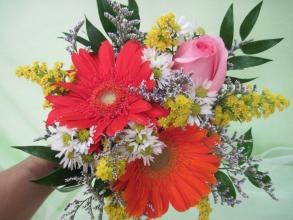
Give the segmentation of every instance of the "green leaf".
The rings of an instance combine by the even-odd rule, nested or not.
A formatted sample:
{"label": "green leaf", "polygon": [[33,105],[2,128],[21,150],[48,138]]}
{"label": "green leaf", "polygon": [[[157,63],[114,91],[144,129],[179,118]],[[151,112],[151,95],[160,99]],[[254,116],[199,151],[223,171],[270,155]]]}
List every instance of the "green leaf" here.
{"label": "green leaf", "polygon": [[231,4],[231,5],[226,13],[221,25],[220,31],[220,35],[224,42],[227,49],[231,49],[233,41],[234,33],[234,23],[233,8],[233,4]]}
{"label": "green leaf", "polygon": [[[78,36],[76,36],[76,41],[81,44],[87,47],[90,47],[91,46],[90,42],[86,39],[82,37]],[[69,36],[71,34],[64,32],[62,33],[66,36]]]}
{"label": "green leaf", "polygon": [[82,187],[84,185],[75,185],[71,186],[65,186],[57,187],[56,190],[58,190],[60,192],[64,192],[65,193],[73,191],[78,189]]}
{"label": "green leaf", "polygon": [[97,52],[102,42],[106,40],[105,36],[86,18],[86,27],[87,33],[91,47],[91,49],[95,52]]}
{"label": "green leaf", "polygon": [[59,161],[60,159],[55,157],[55,156],[58,152],[51,150],[51,148],[47,146],[14,146],[12,147],[23,151],[37,157],[50,161],[54,163],[59,163]]}
{"label": "green leaf", "polygon": [[240,34],[242,41],[245,40],[252,30],[258,18],[262,5],[263,1],[262,1],[252,9],[245,18],[242,23],[240,27]]}
{"label": "green leaf", "polygon": [[261,188],[262,184],[263,182],[263,184],[267,184],[271,183],[271,179],[270,176],[264,174],[264,172],[258,171],[258,165],[256,165],[253,167],[257,170],[256,173],[257,175],[261,175],[264,177],[260,179],[262,180],[257,179],[254,172],[253,172],[249,169],[246,170],[244,174],[253,185],[259,188]]}
{"label": "green leaf", "polygon": [[220,186],[219,184],[218,189],[220,192],[224,192],[228,189],[230,196],[234,198],[235,200],[236,198],[236,191],[232,182],[228,176],[224,173],[220,171],[218,171],[215,175],[216,179],[220,182]]}
{"label": "green leaf", "polygon": [[[250,128],[244,135],[244,143],[242,144],[238,144],[237,148],[244,148],[244,150],[240,153],[243,155],[249,158],[251,156],[253,149],[253,141],[252,132],[252,128]],[[245,162],[243,161],[239,161],[239,165],[241,165]]]}
{"label": "green leaf", "polygon": [[229,77],[234,84],[236,81],[237,81],[241,83],[246,83],[254,80],[258,78],[257,77],[251,78],[244,78],[230,77],[229,75]]}
{"label": "green leaf", "polygon": [[247,56],[244,55],[240,56],[235,56],[228,59],[228,62],[234,65],[229,69],[232,70],[237,70],[256,66],[261,65],[268,62],[272,61],[273,60],[257,57],[251,56]]}
{"label": "green leaf", "polygon": [[71,182],[64,181],[67,179],[73,177],[77,177],[81,176],[81,171],[79,170],[74,170],[72,171],[68,169],[59,168],[55,170],[48,175],[44,177],[34,180],[31,181],[33,182],[42,185],[50,186],[54,187],[61,186],[76,185],[79,184],[75,181],[69,181]]}
{"label": "green leaf", "polygon": [[[136,19],[140,20],[139,9],[139,8],[136,1],[134,0],[128,0],[128,9],[131,11],[133,11],[133,15],[129,18],[132,20]],[[136,26],[139,31],[140,25],[140,24],[139,24]]]}
{"label": "green leaf", "polygon": [[277,44],[284,39],[282,38],[276,38],[278,39],[273,39],[263,40],[255,41],[247,43],[241,46],[241,50],[246,54],[256,54],[262,52],[271,48]]}
{"label": "green leaf", "polygon": [[104,29],[107,34],[110,32],[114,33],[115,31],[116,33],[116,28],[104,15],[105,12],[107,12],[112,15],[116,15],[115,14],[111,7],[108,3],[107,0],[97,0],[98,11],[100,20]]}

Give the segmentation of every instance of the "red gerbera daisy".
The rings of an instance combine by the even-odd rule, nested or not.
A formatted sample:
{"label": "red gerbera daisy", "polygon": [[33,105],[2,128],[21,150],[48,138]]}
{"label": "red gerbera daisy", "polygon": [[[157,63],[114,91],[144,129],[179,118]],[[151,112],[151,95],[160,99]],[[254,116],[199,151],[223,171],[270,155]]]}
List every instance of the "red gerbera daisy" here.
{"label": "red gerbera daisy", "polygon": [[140,42],[128,41],[122,49],[116,60],[114,54],[111,44],[106,40],[102,44],[97,55],[82,49],[72,55],[72,60],[74,65],[77,70],[77,79],[75,83],[60,83],[58,84],[69,90],[68,94],[61,96],[46,96],[47,100],[53,104],[53,108],[48,117],[47,122],[47,126],[57,122],[70,128],[88,128],[92,126],[96,126],[95,139],[97,142],[102,132],[110,136],[123,129],[129,121],[133,121],[139,124],[147,125],[154,117],[159,117],[167,113],[157,105],[152,104],[146,101],[139,95],[129,91],[129,87],[138,87],[144,79],[147,83],[152,73],[149,62],[142,62],[142,48]]}
{"label": "red gerbera daisy", "polygon": [[211,191],[210,184],[215,184],[216,180],[214,174],[218,169],[220,162],[219,156],[213,155],[215,145],[219,143],[219,139],[218,135],[207,137],[207,130],[194,127],[188,127],[184,130],[177,128],[170,128],[160,133],[159,138],[167,145],[162,154],[158,155],[150,166],[145,166],[140,159],[128,164],[126,172],[117,182],[115,188],[118,191],[122,191],[122,196],[126,203],[126,210],[130,216],[138,217],[144,214],[151,218],[156,218],[164,214],[168,210],[169,202],[177,211],[184,211],[196,205],[200,200],[208,195]]}

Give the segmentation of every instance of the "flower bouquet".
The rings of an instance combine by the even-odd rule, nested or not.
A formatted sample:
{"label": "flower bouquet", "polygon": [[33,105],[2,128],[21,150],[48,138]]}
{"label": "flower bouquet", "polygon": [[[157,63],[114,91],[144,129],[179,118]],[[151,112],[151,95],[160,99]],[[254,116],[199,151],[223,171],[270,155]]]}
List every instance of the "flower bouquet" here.
{"label": "flower bouquet", "polygon": [[[194,207],[198,207],[200,220],[208,219],[211,211],[210,200],[233,207],[247,197],[242,187],[243,181],[248,180],[256,187],[263,189],[275,200],[274,190],[268,172],[259,171],[259,161],[252,156],[253,146],[252,129],[243,134],[233,133],[229,127],[232,122],[248,122],[255,118],[265,118],[277,110],[281,111],[289,105],[288,99],[280,95],[276,95],[265,89],[259,92],[255,85],[247,84],[256,78],[245,79],[233,77],[233,70],[245,69],[272,61],[253,55],[269,49],[280,42],[283,38],[264,40],[248,39],[260,13],[262,2],[250,11],[241,24],[240,29],[241,42],[234,40],[234,25],[233,4],[228,10],[221,24],[219,36],[209,36],[202,27],[196,27],[183,17],[177,18],[172,12],[160,17],[150,31],[146,33],[140,31],[140,19],[138,6],[135,0],[129,0],[127,6],[111,0],[97,0],[99,15],[105,34],[96,28],[87,18],[61,37],[69,43],[68,50],[72,59],[72,65],[65,69],[62,62],[57,62],[51,70],[45,63],[34,62],[32,66],[22,66],[17,69],[17,75],[32,80],[42,87],[45,98],[44,107],[50,110],[46,122],[46,134],[35,141],[48,140],[48,146],[28,146],[16,148],[57,164],[55,170],[49,175],[33,181],[38,184],[51,186],[62,192],[67,192],[84,186],[84,198],[71,202],[65,209],[62,219],[73,219],[80,207],[84,208],[92,219],[102,219],[104,211],[111,220],[158,218],[166,213],[170,205],[181,212]],[[84,24],[87,36],[83,37],[80,32]]]}

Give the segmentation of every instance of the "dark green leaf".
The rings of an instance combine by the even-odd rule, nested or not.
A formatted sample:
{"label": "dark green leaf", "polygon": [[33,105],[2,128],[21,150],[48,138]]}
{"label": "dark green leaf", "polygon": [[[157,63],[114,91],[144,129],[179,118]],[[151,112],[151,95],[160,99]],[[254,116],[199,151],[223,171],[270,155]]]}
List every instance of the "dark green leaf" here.
{"label": "dark green leaf", "polygon": [[91,49],[95,52],[97,52],[101,44],[104,40],[106,40],[105,36],[86,18],[86,27],[87,33],[91,47]]}
{"label": "dark green leaf", "polygon": [[231,5],[226,13],[221,25],[220,31],[220,35],[224,42],[227,49],[230,49],[232,46],[234,34],[234,21],[233,8],[233,4],[231,4]]}
{"label": "dark green leaf", "polygon": [[[252,128],[250,128],[244,135],[244,143],[242,144],[238,144],[238,148],[244,148],[244,150],[240,153],[243,155],[247,157],[248,159],[251,155],[253,150],[253,141],[252,132]],[[245,162],[243,161],[239,161],[240,165],[241,165]]]}
{"label": "dark green leaf", "polygon": [[112,15],[114,15],[115,14],[111,7],[108,3],[107,0],[97,0],[98,11],[99,13],[99,17],[101,21],[103,27],[106,33],[112,32],[112,33],[116,32],[116,28],[104,15],[105,12],[107,12]]}
{"label": "dark green leaf", "polygon": [[[129,18],[132,20],[136,19],[140,20],[139,9],[139,8],[136,1],[134,0],[128,0],[128,9],[131,11],[133,11],[133,15]],[[140,25],[140,24],[139,24],[136,26],[139,31]]]}
{"label": "dark green leaf", "polygon": [[234,198],[235,200],[236,198],[236,191],[232,182],[228,176],[224,173],[220,171],[218,171],[215,175],[217,179],[220,184],[218,187],[218,189],[220,192],[224,192],[228,189],[230,196]]}
{"label": "dark green leaf", "polygon": [[252,168],[246,170],[244,174],[253,185],[259,188],[261,188],[262,184],[267,184],[271,183],[271,178],[267,175],[263,173],[265,172],[258,171],[258,165],[254,166],[254,167],[256,170],[256,174],[259,175],[264,176],[260,179],[258,179],[255,174],[255,172],[252,172],[250,169]]}
{"label": "dark green leaf", "polygon": [[250,11],[243,21],[240,27],[240,34],[242,41],[245,40],[252,30],[258,18],[262,5],[263,1],[262,1]]}
{"label": "dark green leaf", "polygon": [[244,78],[230,77],[229,75],[229,77],[234,84],[236,81],[237,81],[241,83],[246,83],[254,80],[258,78],[257,77],[251,78]]}
{"label": "dark green leaf", "polygon": [[72,171],[68,169],[59,168],[55,170],[48,175],[39,179],[35,180],[32,180],[32,182],[42,185],[57,187],[58,186],[75,185],[79,184],[75,181],[69,181],[71,182],[64,181],[67,179],[73,177],[77,177],[81,176],[81,171],[79,170],[74,170]]}
{"label": "dark green leaf", "polygon": [[229,69],[232,70],[237,70],[256,66],[261,65],[268,62],[272,61],[273,60],[258,57],[250,56],[235,56],[228,59],[229,64],[230,62],[233,66]]}
{"label": "dark green leaf", "polygon": [[246,54],[256,54],[262,52],[271,48],[277,44],[281,41],[283,40],[283,38],[279,38],[277,39],[273,39],[263,40],[255,41],[247,43],[242,46],[241,45],[241,50]]}
{"label": "dark green leaf", "polygon": [[23,151],[37,157],[50,161],[54,163],[59,163],[59,159],[54,156],[58,153],[58,152],[51,150],[51,148],[47,146],[14,146],[12,147]]}
{"label": "dark green leaf", "polygon": [[72,186],[65,186],[57,187],[56,190],[58,190],[60,192],[66,192],[64,193],[69,192],[70,192],[78,189],[82,187],[82,185],[74,185]]}
{"label": "dark green leaf", "polygon": [[[86,39],[82,37],[78,36],[77,35],[76,40],[77,42],[87,47],[90,47],[91,46],[90,42]],[[64,32],[62,33],[66,36],[69,36],[69,33]]]}

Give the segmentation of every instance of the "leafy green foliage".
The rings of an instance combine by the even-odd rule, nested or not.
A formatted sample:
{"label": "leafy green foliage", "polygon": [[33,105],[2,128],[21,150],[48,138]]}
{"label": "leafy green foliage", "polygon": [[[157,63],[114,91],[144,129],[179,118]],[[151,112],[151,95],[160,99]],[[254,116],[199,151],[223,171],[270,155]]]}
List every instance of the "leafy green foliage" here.
{"label": "leafy green foliage", "polygon": [[276,39],[272,39],[264,40],[254,41],[247,43],[242,46],[241,45],[241,50],[246,54],[256,54],[262,52],[271,48],[277,44],[284,39],[282,38],[278,38]]}
{"label": "leafy green foliage", "polygon": [[75,180],[67,182],[66,179],[73,177],[77,177],[81,176],[81,171],[79,170],[72,170],[60,168],[59,168],[55,170],[48,175],[44,177],[34,180],[31,181],[33,182],[42,185],[50,186],[54,187],[63,186],[71,186],[79,184],[75,181]]}
{"label": "leafy green foliage", "polygon": [[229,75],[229,77],[234,84],[236,81],[237,81],[241,83],[246,83],[254,80],[258,78],[257,77],[251,78],[244,78],[230,77]]}
{"label": "leafy green foliage", "polygon": [[262,176],[262,178],[260,179],[257,178],[255,174],[255,172],[253,172],[249,169],[246,170],[244,174],[253,185],[259,188],[261,188],[262,184],[270,184],[271,182],[271,178],[263,172],[259,171],[258,170],[258,165],[255,165],[254,168],[256,169],[256,173],[258,176]]}
{"label": "leafy green foliage", "polygon": [[101,44],[104,40],[106,40],[105,36],[86,18],[86,29],[90,44],[91,48],[94,52],[97,52]]}
{"label": "leafy green foliage", "polygon": [[235,70],[244,69],[250,67],[252,67],[264,64],[265,63],[272,61],[272,60],[264,58],[256,57],[252,56],[248,56],[243,55],[239,56],[235,56],[228,59],[228,62],[234,65],[231,68],[231,70]]}
{"label": "leafy green foliage", "polygon": [[227,190],[229,192],[230,196],[234,198],[235,200],[236,198],[236,191],[232,182],[228,176],[224,173],[220,171],[218,171],[215,175],[216,179],[221,183],[218,187],[219,192],[225,192]]}
{"label": "leafy green foliage", "polygon": [[65,186],[57,187],[56,190],[58,190],[60,192],[64,192],[65,193],[73,191],[78,189],[82,187],[82,185],[75,185],[71,186]]}
{"label": "leafy green foliage", "polygon": [[13,148],[15,148],[30,154],[37,157],[44,159],[48,161],[50,161],[54,163],[59,163],[59,158],[56,158],[55,156],[58,152],[51,150],[51,148],[47,146],[13,146]]}
{"label": "leafy green foliage", "polygon": [[224,42],[227,49],[231,49],[233,43],[234,33],[234,20],[233,9],[233,5],[232,3],[225,15],[221,25],[220,31],[220,35]]}
{"label": "leafy green foliage", "polygon": [[[104,16],[105,11],[106,12],[114,16],[115,16],[115,13],[107,1],[108,0],[97,0],[97,3],[99,15],[102,25],[104,29],[107,34],[111,32],[113,33],[117,31],[115,26]],[[128,6],[126,6],[122,4],[122,6],[128,7],[129,10],[133,11],[133,15],[129,18],[132,19],[140,19],[139,13],[139,9],[137,4],[135,0],[128,0]],[[140,26],[141,25],[137,25],[138,30]]]}
{"label": "leafy green foliage", "polygon": [[[133,15],[129,18],[132,20],[136,19],[140,20],[139,9],[139,8],[135,0],[128,0],[128,9],[131,11],[133,11]],[[139,24],[136,26],[139,31],[140,25],[140,24]]]}
{"label": "leafy green foliage", "polygon": [[99,195],[102,195],[106,197],[112,194],[112,191],[108,189],[108,183],[103,181],[100,179],[95,179],[94,186],[94,188]]}
{"label": "leafy green foliage", "polygon": [[240,34],[242,41],[245,40],[252,30],[258,18],[262,5],[263,1],[262,1],[252,9],[245,18],[242,23],[240,27]]}
{"label": "leafy green foliage", "polygon": [[107,34],[110,32],[116,32],[116,28],[104,15],[105,12],[107,12],[112,15],[114,15],[114,12],[111,7],[108,3],[107,0],[97,0],[98,11],[100,20],[104,29]]}
{"label": "leafy green foliage", "polygon": [[[250,128],[244,135],[244,143],[242,144],[238,144],[238,148],[244,148],[243,152],[242,150],[242,155],[243,155],[249,158],[251,155],[253,151],[253,141],[252,132],[252,128]],[[243,161],[239,161],[240,165],[241,165],[245,162]]]}

